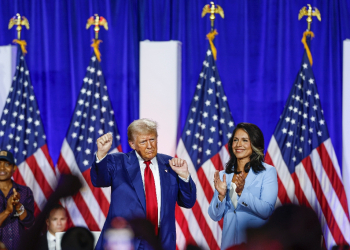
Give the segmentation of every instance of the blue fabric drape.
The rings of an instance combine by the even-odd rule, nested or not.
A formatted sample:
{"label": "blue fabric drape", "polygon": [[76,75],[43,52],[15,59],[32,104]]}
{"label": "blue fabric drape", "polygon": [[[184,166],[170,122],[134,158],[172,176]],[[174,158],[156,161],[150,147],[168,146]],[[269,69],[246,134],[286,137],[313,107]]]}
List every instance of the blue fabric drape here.
{"label": "blue fabric drape", "polygon": [[[87,18],[97,13],[109,21],[109,30],[100,32],[102,60],[101,64],[108,88],[120,132],[123,150],[128,151],[126,132],[128,124],[139,117],[139,42],[146,39],[155,41],[178,40],[182,42],[182,98],[180,131],[184,124],[208,45],[205,35],[210,31],[209,17],[201,18],[202,7],[210,2],[202,0],[138,0],[74,0],[70,1],[52,0],[13,0],[0,2],[0,45],[9,44],[16,35],[15,30],[8,31],[7,27],[9,19],[18,12],[27,17],[30,23],[30,31],[24,30],[21,37],[28,42],[28,53],[26,57],[46,133],[49,150],[54,162],[57,161],[62,143],[68,128],[82,82],[92,51],[90,45],[94,31],[85,29]],[[315,34],[311,47],[314,63],[313,68],[325,117],[338,159],[341,164],[342,64],[342,46],[343,40],[350,37],[350,4],[347,0],[331,1],[309,1],[301,0],[289,1],[267,0],[219,0],[215,2],[225,10],[225,19],[217,18],[215,24],[219,34],[214,40],[218,51],[217,66],[233,117],[236,122],[251,122],[256,124],[263,130],[267,146],[281,114],[302,59],[303,48],[301,37],[307,26],[305,19],[298,21],[297,17],[300,9],[308,3],[320,10],[323,21],[313,20],[312,29]]]}

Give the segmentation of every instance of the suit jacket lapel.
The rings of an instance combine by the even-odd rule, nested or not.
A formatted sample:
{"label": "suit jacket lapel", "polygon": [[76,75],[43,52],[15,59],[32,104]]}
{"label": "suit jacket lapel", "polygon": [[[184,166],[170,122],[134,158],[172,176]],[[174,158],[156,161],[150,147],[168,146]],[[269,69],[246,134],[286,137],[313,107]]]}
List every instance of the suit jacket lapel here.
{"label": "suit jacket lapel", "polygon": [[170,181],[170,173],[166,164],[168,163],[164,161],[164,159],[157,154],[157,158],[159,173],[160,178],[161,194],[161,203],[160,216],[160,220],[161,222],[164,214],[165,203],[168,198],[167,195],[168,188],[165,188],[169,185]]}
{"label": "suit jacket lapel", "polygon": [[139,200],[145,212],[146,212],[146,205],[145,196],[142,179],[140,169],[139,162],[135,153],[135,151],[133,151],[129,153],[129,158],[128,163],[126,168],[130,177],[130,179],[133,185]]}
{"label": "suit jacket lapel", "polygon": [[252,169],[250,169],[245,181],[245,186],[247,187],[251,185],[255,179],[257,175],[255,173]]}

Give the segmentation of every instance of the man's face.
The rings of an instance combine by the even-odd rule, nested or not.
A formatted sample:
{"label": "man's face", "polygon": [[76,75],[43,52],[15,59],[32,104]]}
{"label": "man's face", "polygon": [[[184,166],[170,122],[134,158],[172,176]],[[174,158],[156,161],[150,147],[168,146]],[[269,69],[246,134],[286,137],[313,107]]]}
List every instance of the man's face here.
{"label": "man's face", "polygon": [[12,164],[5,160],[0,160],[0,181],[4,181],[11,180],[11,178],[13,174],[17,168],[17,166]]}
{"label": "man's face", "polygon": [[147,134],[141,134],[137,135],[134,141],[129,141],[129,146],[133,149],[141,156],[143,160],[147,161],[153,159],[157,154],[157,137],[156,133],[151,133]]}
{"label": "man's face", "polygon": [[62,232],[66,229],[67,219],[66,213],[64,209],[60,208],[59,209],[55,209],[50,212],[50,216],[49,217],[46,221],[47,227],[48,227],[48,231],[53,235],[55,235],[56,232]]}

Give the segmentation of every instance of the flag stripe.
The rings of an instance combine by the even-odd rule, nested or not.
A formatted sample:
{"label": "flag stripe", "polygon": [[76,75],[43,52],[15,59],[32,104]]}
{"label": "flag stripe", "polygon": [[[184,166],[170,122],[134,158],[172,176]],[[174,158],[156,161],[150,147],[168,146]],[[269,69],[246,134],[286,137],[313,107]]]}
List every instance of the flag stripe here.
{"label": "flag stripe", "polygon": [[35,155],[32,155],[26,159],[26,161],[34,176],[38,185],[39,185],[41,190],[43,190],[43,192],[46,198],[48,198],[53,191],[51,187],[48,183],[39,165],[36,160]]}
{"label": "flag stripe", "polygon": [[96,188],[92,185],[90,177],[90,169],[89,169],[82,173],[85,180],[92,192],[105,216],[106,218],[108,213],[109,207],[109,203],[105,196],[105,195],[101,188]]}
{"label": "flag stripe", "polygon": [[34,199],[36,202],[39,210],[42,211],[47,201],[43,191],[37,181],[30,167],[26,161],[23,161],[18,167],[19,173],[22,177],[25,182],[26,186],[30,187],[33,193]]}
{"label": "flag stripe", "polygon": [[281,182],[283,184],[278,186],[281,187],[283,186],[288,197],[280,196],[282,193],[278,196],[282,203],[284,202],[282,201],[293,201],[294,199],[294,191],[295,189],[294,184],[287,166],[284,161],[276,140],[274,136],[271,137],[270,143],[268,147],[268,153],[273,163],[272,165],[276,168],[278,174],[278,178]]}
{"label": "flag stripe", "polygon": [[324,144],[321,144],[317,149],[318,155],[319,155],[321,159],[322,165],[329,179],[335,193],[335,195],[337,195],[340,202],[345,212],[348,219],[349,219],[348,209],[346,196],[343,184],[336,171],[326,148]]}
{"label": "flag stripe", "polygon": [[180,208],[185,218],[186,218],[189,230],[191,233],[193,238],[197,244],[199,246],[205,249],[210,249],[210,248],[204,234],[203,233],[202,229],[201,229],[197,220],[192,209],[188,209]]}
{"label": "flag stripe", "polygon": [[295,195],[298,202],[298,204],[308,206],[306,207],[311,207],[311,206],[304,193],[303,189],[301,187],[298,176],[297,177],[296,173],[294,173],[291,175],[295,185]]}
{"label": "flag stripe", "polygon": [[307,200],[307,204],[304,204],[307,206],[308,203],[311,208],[313,208],[317,215],[321,224],[322,230],[327,243],[328,249],[335,244],[332,234],[327,224],[327,221],[323,212],[315,191],[312,186],[311,180],[310,180],[302,163],[300,163],[296,168],[296,170],[294,174],[298,176],[298,180],[301,188]]}
{"label": "flag stripe", "polygon": [[176,231],[176,245],[177,243],[176,248],[177,250],[181,250],[186,249],[186,239],[177,221],[175,221]]}
{"label": "flag stripe", "polygon": [[[82,189],[83,189],[87,188],[83,186],[83,187],[77,194],[72,197],[75,204],[80,214],[85,221],[88,226],[89,229],[93,231],[98,231],[102,229],[98,225],[93,215],[91,210],[90,212],[91,204],[85,202],[85,201],[82,195],[81,196]],[[69,174],[74,174],[78,176],[80,180],[83,179],[81,176],[77,175],[77,173],[72,171],[72,170],[66,162],[64,158],[60,156],[60,170],[63,169],[65,171],[60,173]],[[74,217],[71,217],[73,221],[74,223]],[[90,206],[86,205],[89,204]]]}
{"label": "flag stripe", "polygon": [[336,220],[335,219],[331,209],[325,197],[318,179],[316,174],[312,166],[312,163],[310,157],[306,157],[303,161],[302,159],[302,165],[303,165],[310,180],[313,188],[318,195],[318,197],[317,198],[321,206],[322,211],[325,216],[328,225],[332,225],[330,227],[333,237],[335,237],[336,242],[346,243],[344,242],[346,242],[344,237],[340,229]]}
{"label": "flag stripe", "polygon": [[180,241],[180,243],[177,243],[178,248],[182,250],[185,243],[185,246],[187,241],[187,244],[195,244],[195,240],[194,240],[190,231],[189,230],[189,226],[187,221],[181,209],[178,205],[176,205],[175,212],[176,217],[176,221],[179,226],[177,229],[181,230],[181,234],[185,237],[186,240],[186,242],[184,242]]}
{"label": "flag stripe", "polygon": [[[63,154],[64,160],[60,163],[63,165],[65,164],[69,169],[72,174],[78,176],[84,187],[78,192],[84,200],[84,205],[82,209],[80,204],[78,202],[77,206],[80,210],[84,218],[91,218],[84,215],[90,214],[94,219],[86,222],[88,223],[90,230],[97,227],[93,224],[95,223],[98,224],[100,229],[101,230],[105,221],[105,217],[100,207],[86,181],[79,169],[76,162],[72,151],[66,140],[64,140],[61,151],[62,156]],[[89,206],[85,205],[89,203]]]}
{"label": "flag stripe", "polygon": [[[279,172],[277,172],[278,190],[278,196],[279,200],[282,204],[286,204],[291,203],[291,200],[290,200],[286,190],[284,186],[279,177]],[[274,166],[274,163],[273,163],[271,158],[268,152],[267,152],[265,156],[265,161],[266,163],[271,165]]]}
{"label": "flag stripe", "polygon": [[[44,154],[43,150],[47,149],[46,143],[42,148],[38,149],[34,154],[35,160],[41,173],[43,174],[42,178],[46,181],[42,183],[45,185],[41,187],[48,191],[46,192],[45,193],[46,197],[48,198],[56,187],[57,185],[57,181],[54,169],[50,164],[50,160],[52,162],[51,157],[47,158],[48,155]],[[35,175],[36,179],[37,178],[39,176]]]}

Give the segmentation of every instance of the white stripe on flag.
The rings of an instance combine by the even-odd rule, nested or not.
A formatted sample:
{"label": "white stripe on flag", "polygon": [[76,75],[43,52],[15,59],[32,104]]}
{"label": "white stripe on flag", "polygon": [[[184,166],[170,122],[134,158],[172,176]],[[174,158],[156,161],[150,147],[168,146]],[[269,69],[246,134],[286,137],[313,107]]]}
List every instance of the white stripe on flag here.
{"label": "white stripe on flag", "polygon": [[340,180],[342,180],[342,176],[340,170],[340,169],[336,155],[330,138],[323,142],[323,143],[325,147],[326,148],[331,161],[338,175]]}
{"label": "white stripe on flag", "polygon": [[349,221],[345,212],[339,200],[337,195],[334,190],[332,184],[331,184],[327,174],[324,169],[319,155],[317,149],[315,149],[311,152],[310,157],[314,171],[320,183],[321,188],[324,195],[330,208],[334,218],[336,221],[343,235],[347,242],[350,242],[350,228]]}
{"label": "white stripe on flag", "polygon": [[45,196],[32,171],[26,161],[23,161],[18,167],[19,174],[23,177],[22,178],[28,187],[32,190],[34,198],[35,201],[40,211],[42,211],[47,201],[46,197]]}
{"label": "white stripe on flag", "polygon": [[321,224],[322,229],[324,237],[327,237],[328,241],[327,240],[328,244],[335,244],[335,242],[328,228],[326,219],[323,213],[322,209],[316,196],[316,194],[314,190],[308,175],[306,172],[304,167],[302,163],[301,163],[296,166],[295,170],[295,174],[297,175],[300,185],[300,187],[309,203],[317,215]]}
{"label": "white stripe on flag", "polygon": [[67,139],[64,139],[61,151],[61,155],[64,159],[67,165],[70,169],[71,173],[75,175],[79,178],[82,183],[83,187],[81,188],[79,192],[80,192],[92,215],[101,230],[103,227],[104,223],[106,219],[101,209],[85,179],[76,163],[74,155],[71,149],[66,140]]}
{"label": "white stripe on flag", "polygon": [[291,201],[295,203],[298,203],[297,199],[294,194],[295,190],[295,187],[293,179],[292,179],[288,168],[283,159],[280,149],[274,136],[273,134],[268,147],[268,152],[275,167],[277,171],[277,173],[285,189],[290,200]]}
{"label": "white stripe on flag", "polygon": [[193,213],[192,209],[187,209],[180,207],[187,221],[189,229],[194,240],[196,241],[197,245],[204,249],[210,249],[210,248],[205,238],[199,225]]}
{"label": "white stripe on flag", "polygon": [[61,199],[61,201],[62,205],[66,207],[67,210],[74,225],[75,226],[81,226],[87,228],[88,228],[87,224],[86,224],[85,220],[81,214],[74,201],[72,197],[68,197],[65,199]]}
{"label": "white stripe on flag", "polygon": [[220,158],[223,166],[222,166],[224,170],[225,168],[226,163],[230,160],[230,156],[228,151],[227,150],[225,146],[223,146],[219,152]]}
{"label": "white stripe on flag", "polygon": [[179,250],[183,250],[186,249],[186,239],[183,233],[182,232],[181,228],[178,224],[176,220],[176,244]]}
{"label": "white stripe on flag", "polygon": [[34,154],[36,161],[40,167],[42,172],[45,177],[45,178],[52,189],[54,191],[57,185],[57,179],[54,171],[45,155],[41,149],[40,147]]}

